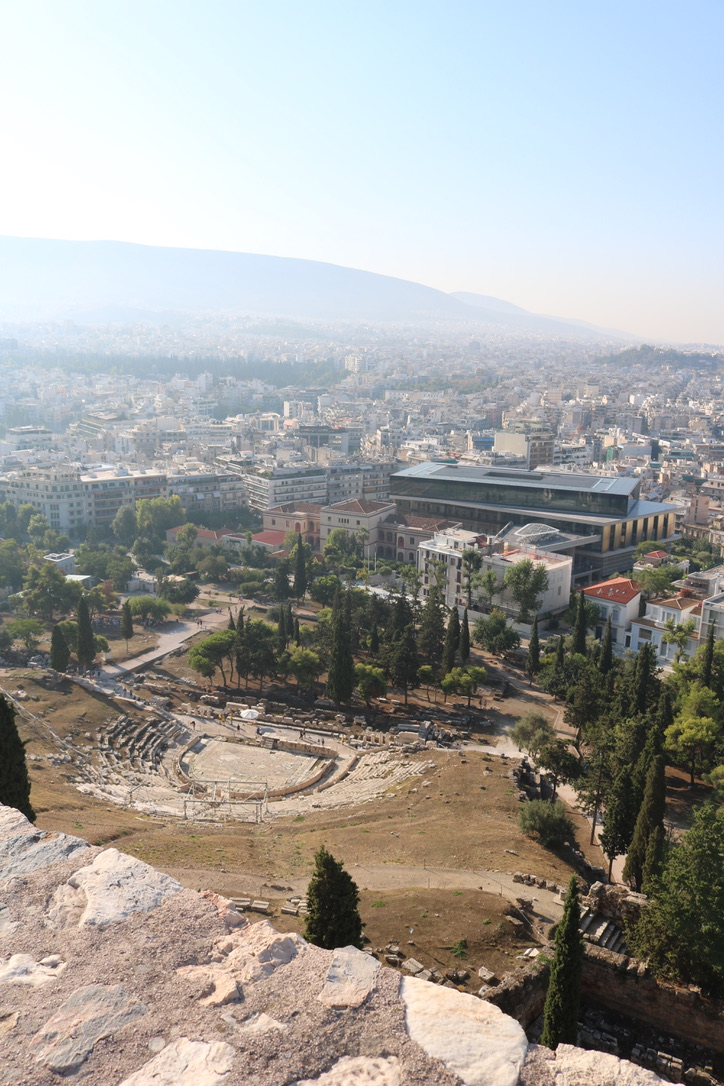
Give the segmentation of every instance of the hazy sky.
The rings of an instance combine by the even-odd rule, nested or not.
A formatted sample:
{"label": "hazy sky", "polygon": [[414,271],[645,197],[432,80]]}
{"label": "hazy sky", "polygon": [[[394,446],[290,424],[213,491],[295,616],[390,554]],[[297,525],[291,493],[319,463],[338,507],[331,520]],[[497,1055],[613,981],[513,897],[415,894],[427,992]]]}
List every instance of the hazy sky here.
{"label": "hazy sky", "polygon": [[228,249],[323,260],[409,278],[446,290],[468,290],[495,295],[535,311],[584,319],[653,337],[724,344],[724,144],[722,139],[724,7],[722,0],[445,0],[333,0],[6,0],[2,6],[0,234],[56,238],[115,239],[165,245]]}

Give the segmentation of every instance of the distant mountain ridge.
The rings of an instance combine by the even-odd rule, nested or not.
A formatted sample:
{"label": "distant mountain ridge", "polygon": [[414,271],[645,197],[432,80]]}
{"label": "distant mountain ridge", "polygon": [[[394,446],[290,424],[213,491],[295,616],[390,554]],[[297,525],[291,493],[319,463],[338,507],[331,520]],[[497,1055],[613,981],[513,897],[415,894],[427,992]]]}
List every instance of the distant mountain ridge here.
{"label": "distant mountain ridge", "polygon": [[465,292],[447,293],[412,281],[317,261],[213,250],[182,249],[109,241],[77,241],[0,237],[0,321],[19,321],[53,319],[93,323],[171,322],[183,314],[223,312],[314,321],[432,322],[443,321],[466,322],[542,334],[633,342],[637,337],[577,322],[537,315],[497,298]]}

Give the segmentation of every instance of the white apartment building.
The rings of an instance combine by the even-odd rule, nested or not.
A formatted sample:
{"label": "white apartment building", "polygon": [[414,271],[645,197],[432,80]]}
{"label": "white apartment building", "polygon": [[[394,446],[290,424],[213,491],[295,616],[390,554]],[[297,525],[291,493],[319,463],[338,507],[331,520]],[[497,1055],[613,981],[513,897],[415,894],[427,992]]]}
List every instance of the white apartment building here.
{"label": "white apartment building", "polygon": [[[710,601],[704,601],[688,596],[681,595],[661,601],[653,601],[647,604],[645,617],[633,620],[631,630],[631,650],[637,653],[642,644],[650,644],[656,649],[658,666],[666,667],[673,663],[680,648],[674,643],[668,643],[663,639],[667,633],[667,622],[677,626],[682,626],[691,621],[695,624],[683,649],[684,658],[690,658],[695,654],[700,644],[700,632],[703,606]],[[708,615],[713,616],[716,610],[710,607]]]}
{"label": "white apartment building", "polygon": [[629,578],[617,577],[583,589],[585,597],[599,608],[599,615],[595,631],[595,638],[602,639],[609,616],[611,621],[613,651],[619,655],[631,646],[632,624],[639,617],[641,594],[638,584]]}
{"label": "white apartment building", "polygon": [[[487,536],[456,528],[435,533],[432,539],[420,543],[418,550],[418,569],[423,578],[422,595],[426,598],[436,581],[437,568],[444,569],[444,582],[442,586],[446,607],[456,605],[461,608],[467,605],[466,579],[463,574],[463,553],[467,548],[481,551],[482,564],[480,574],[491,568],[495,572],[500,588],[492,602],[510,615],[516,614],[517,607],[503,583],[506,571],[523,560],[531,560],[535,565],[544,564],[548,577],[548,586],[539,601],[538,614],[548,614],[563,610],[568,606],[571,588],[572,560],[570,556],[546,552],[530,546],[509,547],[497,545],[500,549],[494,550]],[[480,590],[473,589],[473,605]]]}
{"label": "white apartment building", "polygon": [[242,470],[241,478],[248,494],[249,507],[260,512],[272,507],[290,502],[304,502],[322,505],[326,504],[328,499],[327,473],[325,469],[306,465],[295,467],[273,467]]}
{"label": "white apartment building", "polygon": [[6,498],[17,507],[23,504],[31,504],[46,517],[52,529],[62,533],[75,533],[87,522],[85,492],[79,471],[68,469],[28,469],[9,475],[5,486]]}

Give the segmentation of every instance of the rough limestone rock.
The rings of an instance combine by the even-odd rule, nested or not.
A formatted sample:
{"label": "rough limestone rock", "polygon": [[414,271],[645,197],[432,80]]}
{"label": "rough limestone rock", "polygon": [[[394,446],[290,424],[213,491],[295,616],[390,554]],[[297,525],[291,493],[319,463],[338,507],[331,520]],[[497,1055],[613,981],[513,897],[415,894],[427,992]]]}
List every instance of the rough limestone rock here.
{"label": "rough limestone rock", "polygon": [[74,992],[48,1021],[35,1039],[35,1045],[41,1045],[35,1062],[44,1064],[57,1073],[64,1074],[74,1071],[86,1060],[98,1041],[130,1025],[146,1013],[146,1007],[130,998],[121,986],[88,985]]}
{"label": "rough limestone rock", "polygon": [[232,1046],[224,1042],[209,1043],[201,1041],[193,1041],[183,1037],[169,1045],[130,1077],[123,1080],[120,1086],[218,1086],[228,1080],[235,1051]]}
{"label": "rough limestone rock", "polygon": [[334,951],[334,957],[326,975],[324,987],[317,998],[324,1004],[331,1007],[360,1007],[375,986],[379,965],[375,959],[353,947],[349,946]]}
{"label": "rough limestone rock", "polygon": [[0,806],[0,882],[15,877],[23,876],[42,868],[74,858],[89,847],[87,842],[69,835],[38,830],[18,811],[13,808]]}
{"label": "rough limestone rock", "polygon": [[620,1059],[610,1054],[580,1049],[570,1045],[560,1044],[555,1053],[555,1061],[552,1066],[555,1086],[616,1086],[655,1086],[663,1081],[654,1072]]}
{"label": "rough limestone rock", "polygon": [[78,870],[69,878],[65,887],[58,887],[49,915],[56,926],[66,926],[76,920],[79,927],[91,925],[102,927],[115,923],[138,911],[147,912],[158,907],[166,898],[182,889],[181,884],[144,863],[112,848],[99,853],[89,865]]}
{"label": "rough limestone rock", "polygon": [[0,962],[0,984],[27,984],[33,986],[40,986],[58,978],[65,968],[67,963],[63,962],[58,955],[49,955],[37,963],[30,954],[14,954],[5,962]]}
{"label": "rough limestone rock", "polygon": [[356,1058],[344,1057],[327,1072],[313,1080],[298,1081],[294,1086],[400,1086],[400,1078],[399,1061],[395,1058]]}
{"label": "rough limestone rock", "polygon": [[0,855],[20,857],[23,872],[3,883],[0,918],[0,1080],[3,1086],[55,1086],[65,1079],[103,1086],[476,1086],[651,1086],[657,1076],[611,1057],[561,1047],[557,1053],[527,1044],[518,1023],[493,1006],[468,995],[390,970],[350,947],[331,952],[308,944],[297,935],[277,932],[268,920],[251,923],[218,894],[190,890],[115,849],[99,850],[74,839],[35,830],[21,815],[0,808]]}
{"label": "rough limestone rock", "polygon": [[407,1009],[406,1020],[408,1033],[428,1054],[440,1060],[457,1075],[466,1086],[517,1086],[520,1071],[526,1055],[527,1041],[522,1026],[492,1005],[452,989],[441,987],[413,977],[404,977],[401,983],[401,993]]}

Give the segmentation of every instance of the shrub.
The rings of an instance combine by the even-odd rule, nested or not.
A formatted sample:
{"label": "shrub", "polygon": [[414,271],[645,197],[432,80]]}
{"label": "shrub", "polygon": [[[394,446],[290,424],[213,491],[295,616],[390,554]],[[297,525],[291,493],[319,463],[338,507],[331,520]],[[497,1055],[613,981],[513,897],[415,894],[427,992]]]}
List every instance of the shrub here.
{"label": "shrub", "polygon": [[519,824],[522,831],[530,836],[537,835],[541,843],[546,847],[556,847],[572,837],[574,832],[572,824],[566,813],[563,805],[559,800],[553,803],[543,800],[534,800],[523,805],[519,812]]}

